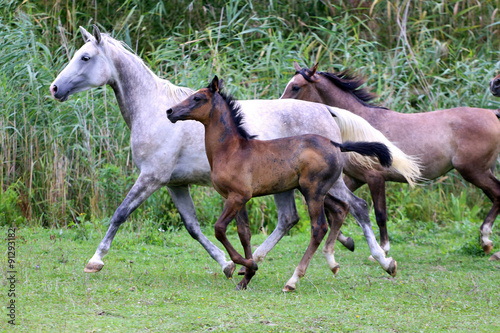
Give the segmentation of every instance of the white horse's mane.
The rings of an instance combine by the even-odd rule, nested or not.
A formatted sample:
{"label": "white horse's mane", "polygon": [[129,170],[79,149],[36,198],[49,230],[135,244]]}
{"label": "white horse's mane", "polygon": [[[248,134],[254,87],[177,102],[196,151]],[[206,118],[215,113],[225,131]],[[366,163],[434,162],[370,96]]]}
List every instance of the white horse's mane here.
{"label": "white horse's mane", "polygon": [[194,93],[195,91],[189,88],[185,87],[181,87],[174,84],[167,79],[163,79],[154,73],[134,51],[125,42],[115,39],[108,34],[102,33],[101,35],[104,40],[108,43],[122,52],[132,57],[146,69],[165,89],[168,98],[173,99],[176,103],[180,103],[186,98]]}

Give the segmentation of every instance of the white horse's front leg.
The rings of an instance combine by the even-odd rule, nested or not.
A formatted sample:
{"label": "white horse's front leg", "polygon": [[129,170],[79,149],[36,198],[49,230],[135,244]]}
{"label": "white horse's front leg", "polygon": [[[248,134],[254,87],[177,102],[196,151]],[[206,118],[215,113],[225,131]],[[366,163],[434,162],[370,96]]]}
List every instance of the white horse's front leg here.
{"label": "white horse's front leg", "polygon": [[195,208],[189,190],[189,186],[177,186],[175,187],[168,187],[171,196],[173,201],[181,216],[183,222],[190,235],[202,245],[209,254],[221,267],[226,277],[230,279],[235,269],[235,264],[231,261],[226,261],[225,253],[211,242],[202,232],[197,218]]}
{"label": "white horse's front leg", "polygon": [[120,225],[125,222],[129,215],[153,193],[161,187],[160,183],[156,181],[153,177],[145,176],[141,174],[127,195],[125,199],[115,212],[111,220],[107,233],[99,245],[93,257],[89,261],[84,270],[87,273],[94,273],[100,271],[104,265],[102,259],[108,252]]}

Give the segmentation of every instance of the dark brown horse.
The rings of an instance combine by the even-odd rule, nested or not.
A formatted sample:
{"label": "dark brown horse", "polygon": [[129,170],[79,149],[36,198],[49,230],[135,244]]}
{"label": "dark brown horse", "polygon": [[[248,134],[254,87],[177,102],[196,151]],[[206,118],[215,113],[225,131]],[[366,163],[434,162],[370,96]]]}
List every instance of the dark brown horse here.
{"label": "dark brown horse", "polygon": [[[246,203],[253,197],[283,192],[296,188],[305,196],[311,220],[311,237],[309,245],[293,276],[284,287],[284,291],[294,290],[297,282],[304,274],[313,255],[327,232],[328,228],[325,218],[325,205],[333,236],[327,239],[334,242],[345,217],[349,203],[342,200],[343,194],[327,194],[332,187],[348,191],[341,178],[343,161],[341,151],[352,151],[368,156],[376,156],[384,167],[391,165],[391,154],[384,144],[373,142],[347,142],[340,144],[318,135],[304,135],[266,141],[255,140],[241,127],[243,119],[237,103],[232,97],[221,93],[219,80],[216,75],[209,87],[198,91],[187,99],[167,111],[168,118],[173,122],[181,120],[197,120],[205,126],[205,147],[211,170],[211,176],[214,187],[226,200],[223,211],[215,225],[215,237],[222,243],[233,261],[246,267],[245,274],[237,288],[245,289],[258,268],[257,263],[253,260],[250,241],[251,236],[246,208]],[[240,240],[245,253],[245,258],[239,254],[226,237],[227,226],[235,217]],[[388,272],[395,273],[396,265],[394,261]]]}
{"label": "dark brown horse", "polygon": [[[337,73],[317,72],[317,64],[309,69],[302,69],[295,63],[296,73],[287,86],[281,98],[292,98],[321,103],[348,110],[362,117],[382,133],[405,153],[420,158],[421,178],[432,180],[443,175],[454,168],[469,182],[480,188],[494,204],[480,228],[481,238],[481,245],[485,253],[489,254],[493,247],[490,238],[493,224],[500,211],[500,181],[492,174],[492,166],[495,162],[500,151],[500,123],[493,110],[464,107],[429,112],[408,114],[400,113],[381,107],[374,106],[368,103],[374,96],[361,87],[365,80],[352,76],[347,72]],[[380,229],[380,238],[382,249],[389,251],[389,242],[386,225],[387,218],[385,192],[385,181],[405,182],[403,178],[388,173],[381,169],[354,176],[350,171],[347,185],[352,191],[367,183],[373,200],[377,222]],[[500,260],[500,251],[491,256],[490,260]],[[497,85],[500,96],[500,81]]]}

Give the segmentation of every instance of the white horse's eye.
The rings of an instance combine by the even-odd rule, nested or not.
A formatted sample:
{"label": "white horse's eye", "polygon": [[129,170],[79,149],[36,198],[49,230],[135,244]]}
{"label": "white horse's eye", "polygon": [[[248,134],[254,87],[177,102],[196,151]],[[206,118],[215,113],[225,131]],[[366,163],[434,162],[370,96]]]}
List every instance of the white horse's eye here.
{"label": "white horse's eye", "polygon": [[81,59],[82,61],[86,61],[85,62],[90,60],[90,57],[88,56],[82,56]]}

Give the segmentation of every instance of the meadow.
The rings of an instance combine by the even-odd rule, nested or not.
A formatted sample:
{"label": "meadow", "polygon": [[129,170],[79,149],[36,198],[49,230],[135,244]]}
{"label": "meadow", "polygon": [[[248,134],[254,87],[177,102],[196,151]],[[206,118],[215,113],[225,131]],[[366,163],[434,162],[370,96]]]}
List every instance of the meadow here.
{"label": "meadow", "polygon": [[[134,212],[118,234],[101,273],[86,276],[82,269],[103,236],[114,211],[138,176],[130,153],[129,132],[109,86],[77,94],[61,104],[50,97],[49,85],[83,42],[77,28],[81,25],[90,30],[93,23],[133,49],[157,75],[179,85],[200,89],[216,74],[225,79],[226,88],[239,99],[278,98],[293,74],[293,60],[306,67],[318,62],[320,71],[350,70],[367,78],[366,85],[380,97],[373,102],[407,113],[463,106],[499,109],[500,101],[488,92],[488,83],[500,69],[500,1],[451,0],[401,1],[290,1],[141,1],[137,0],[81,2],[0,0],[0,228],[5,235],[9,227],[17,226],[18,266],[18,329],[26,331],[223,331],[237,328],[244,331],[452,331],[497,329],[499,263],[489,262],[479,247],[478,228],[491,207],[491,201],[454,172],[412,188],[405,184],[388,184],[387,191],[391,253],[401,268],[394,280],[366,259],[368,250],[351,217],[347,218],[346,232],[355,238],[357,249],[353,254],[337,245],[341,271],[335,279],[318,253],[296,293],[285,295],[280,292],[305,248],[309,235],[307,210],[299,194],[296,199],[302,220],[272,251],[246,292],[235,293],[233,280],[226,280],[204,250],[188,235],[166,189],[158,191]],[[271,197],[255,199],[249,207],[254,246],[260,244],[276,225],[276,210]],[[213,225],[224,203],[212,188],[191,187],[199,221],[208,236],[213,236]],[[2,299],[7,293],[7,255],[2,257]],[[493,228],[494,252],[499,250],[500,229]],[[366,187],[355,193],[370,202]],[[7,321],[2,319],[0,327],[8,331]]]}
{"label": "meadow", "polygon": [[[398,261],[399,272],[397,278],[392,278],[377,265],[368,260],[369,251],[358,226],[351,223],[343,230],[355,238],[357,249],[353,253],[337,245],[336,257],[342,268],[335,278],[321,254],[317,254],[295,292],[284,294],[281,290],[293,271],[308,243],[309,233],[305,232],[284,238],[260,266],[246,291],[234,291],[239,278],[226,279],[220,268],[184,230],[177,232],[159,232],[154,222],[146,221],[141,230],[134,230],[130,224],[120,231],[106,260],[106,265],[101,272],[94,274],[83,273],[84,266],[106,229],[95,225],[79,229],[58,229],[25,228],[17,232],[18,264],[16,331],[25,332],[223,332],[427,332],[454,331],[495,332],[500,326],[498,312],[500,297],[498,286],[499,264],[463,250],[469,236],[464,234],[464,226],[437,227],[433,224],[417,223],[391,227],[392,244],[391,253]],[[2,305],[1,330],[11,330],[5,319],[6,308]],[[252,244],[259,245],[266,237],[260,233],[252,238]],[[468,232],[475,232],[476,226],[467,223]],[[229,238],[237,244],[237,234]],[[5,294],[5,285],[0,292]]]}

